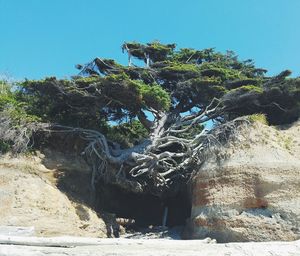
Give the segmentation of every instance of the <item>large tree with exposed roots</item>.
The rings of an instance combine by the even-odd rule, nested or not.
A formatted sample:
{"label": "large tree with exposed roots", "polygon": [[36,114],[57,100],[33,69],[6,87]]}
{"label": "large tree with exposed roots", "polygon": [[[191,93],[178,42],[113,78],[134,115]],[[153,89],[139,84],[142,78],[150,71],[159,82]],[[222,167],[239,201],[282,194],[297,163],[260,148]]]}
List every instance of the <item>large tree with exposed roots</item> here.
{"label": "large tree with exposed roots", "polygon": [[[123,44],[122,50],[128,54],[128,66],[121,65],[110,59],[96,58],[87,64],[76,66],[81,72],[69,80],[60,80],[52,78],[36,81],[26,81],[21,83],[16,97],[25,104],[28,113],[39,118],[38,127],[30,131],[47,131],[53,133],[70,134],[81,137],[86,142],[82,153],[90,165],[92,172],[91,186],[94,190],[98,180],[117,185],[126,190],[137,193],[149,193],[160,196],[175,193],[189,178],[191,174],[203,160],[202,152],[215,138],[210,128],[218,129],[238,117],[255,113],[264,113],[271,124],[289,123],[299,118],[300,100],[300,80],[296,78],[287,78],[291,71],[284,71],[275,77],[267,77],[264,69],[256,68],[252,60],[240,61],[232,51],[222,54],[211,49],[198,50],[192,49],[175,50],[175,44],[163,44],[156,42],[145,44],[133,42]],[[7,126],[2,132],[4,136],[10,129],[10,120],[7,109],[1,112],[2,123]],[[23,137],[26,145],[28,145],[30,136],[23,129]],[[143,66],[134,65],[134,59],[145,62]]]}

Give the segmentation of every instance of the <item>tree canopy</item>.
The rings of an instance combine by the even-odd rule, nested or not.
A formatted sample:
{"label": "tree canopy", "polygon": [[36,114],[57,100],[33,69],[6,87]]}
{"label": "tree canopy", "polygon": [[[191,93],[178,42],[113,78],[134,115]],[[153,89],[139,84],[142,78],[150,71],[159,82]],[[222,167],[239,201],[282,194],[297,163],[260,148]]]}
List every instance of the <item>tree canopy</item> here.
{"label": "tree canopy", "polygon": [[[201,163],[201,153],[206,145],[211,131],[203,128],[208,120],[217,127],[241,116],[259,113],[265,114],[269,123],[274,125],[279,124],[290,123],[298,119],[300,114],[300,78],[287,78],[292,73],[287,70],[274,77],[266,77],[266,70],[255,66],[253,60],[240,61],[235,53],[231,51],[224,53],[217,52],[213,48],[201,50],[186,48],[176,50],[175,44],[125,42],[121,49],[128,54],[128,65],[122,65],[111,59],[96,58],[87,64],[78,64],[79,74],[68,80],[52,77],[41,80],[26,80],[17,84],[14,92],[8,89],[0,94],[0,109],[2,118],[12,115],[6,112],[10,109],[27,118],[20,126],[28,127],[29,123],[48,125],[36,125],[33,131],[42,130],[77,134],[86,140],[83,152],[92,169],[92,187],[97,186],[98,180],[117,185],[124,189],[139,193],[150,193],[161,196],[176,191],[190,176],[195,167]],[[3,135],[2,143],[12,143],[11,137]],[[145,62],[144,66],[134,65],[134,59]],[[21,117],[15,116],[14,120],[21,120]],[[11,127],[17,126],[10,123]]]}

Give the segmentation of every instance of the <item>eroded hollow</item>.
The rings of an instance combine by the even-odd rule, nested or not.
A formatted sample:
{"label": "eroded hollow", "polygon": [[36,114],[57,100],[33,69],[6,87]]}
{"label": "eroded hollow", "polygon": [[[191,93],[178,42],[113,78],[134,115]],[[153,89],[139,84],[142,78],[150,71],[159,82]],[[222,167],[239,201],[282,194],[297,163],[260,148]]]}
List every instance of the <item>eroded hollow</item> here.
{"label": "eroded hollow", "polygon": [[134,219],[137,227],[160,226],[163,224],[163,215],[167,206],[168,212],[166,226],[171,227],[185,225],[186,219],[190,218],[191,206],[191,201],[187,192],[187,188],[183,186],[177,194],[163,199],[150,194],[137,194],[127,192],[119,187],[99,181],[96,185],[96,202],[92,200],[90,184],[91,175],[88,166],[83,159],[79,156],[82,151],[82,140],[67,136],[62,136],[62,134],[53,134],[44,146],[43,142],[39,142],[42,146],[41,151],[45,156],[43,162],[49,169],[57,169],[55,174],[57,179],[57,186],[72,200],[82,203],[91,207],[98,212],[101,217],[106,218],[100,214],[103,212],[112,213],[121,218]]}
{"label": "eroded hollow", "polygon": [[191,204],[186,189],[183,189],[174,196],[163,199],[149,194],[139,194],[127,192],[116,186],[102,183],[97,183],[97,209],[116,214],[116,217],[126,218],[135,220],[135,225],[139,227],[158,226],[162,226],[163,222],[163,218],[166,208],[168,208],[166,226],[171,227],[183,225],[190,216],[191,208]]}

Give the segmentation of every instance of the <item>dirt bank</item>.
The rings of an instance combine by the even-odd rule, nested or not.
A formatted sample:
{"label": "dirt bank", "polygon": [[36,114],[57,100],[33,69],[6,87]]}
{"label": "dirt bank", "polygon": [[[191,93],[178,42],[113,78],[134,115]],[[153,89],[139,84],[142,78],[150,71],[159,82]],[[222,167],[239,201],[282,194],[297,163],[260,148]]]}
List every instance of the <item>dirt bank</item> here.
{"label": "dirt bank", "polygon": [[269,241],[289,241],[299,239],[300,235],[300,124],[299,121],[289,126],[281,127],[272,127],[259,123],[236,127],[235,131],[224,142],[220,141],[205,152],[207,158],[202,166],[197,170],[192,183],[192,208],[191,219],[186,230],[186,238],[202,239],[208,236],[214,238],[219,242]]}
{"label": "dirt bank", "polygon": [[3,156],[0,160],[0,226],[33,226],[35,230],[36,235],[41,236],[73,235],[95,237],[106,237],[107,229],[104,222],[91,208],[77,200],[73,200],[57,188],[58,183],[57,168],[47,168],[42,163],[44,157],[38,156],[11,158],[7,156]]}

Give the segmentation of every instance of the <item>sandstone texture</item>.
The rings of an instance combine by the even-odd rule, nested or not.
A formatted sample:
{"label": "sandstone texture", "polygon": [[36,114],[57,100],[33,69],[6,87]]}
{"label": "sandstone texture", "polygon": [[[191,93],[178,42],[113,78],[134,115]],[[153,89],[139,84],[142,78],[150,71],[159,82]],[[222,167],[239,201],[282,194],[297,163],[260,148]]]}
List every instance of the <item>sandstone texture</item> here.
{"label": "sandstone texture", "polygon": [[287,241],[295,240],[300,238],[300,123],[299,121],[288,127],[271,127],[258,123],[245,125],[237,128],[234,135],[230,136],[222,146],[212,147],[206,154],[206,161],[195,174],[191,183],[192,195],[192,212],[184,234],[185,238],[200,239],[207,237],[213,238],[220,242],[261,241],[272,241],[276,240]]}
{"label": "sandstone texture", "polygon": [[[56,161],[52,162],[52,168],[46,168],[42,163],[42,157],[23,157],[13,158],[3,155],[0,159],[0,230],[7,230],[13,226],[32,227],[36,236],[48,236],[71,235],[95,237],[106,237],[106,226],[104,222],[91,208],[77,200],[73,200],[60,190],[58,188],[58,174],[54,162],[59,163]],[[82,180],[81,187],[84,187],[84,180]],[[72,164],[68,163],[68,167],[72,168]],[[75,166],[77,161],[72,161]]]}

